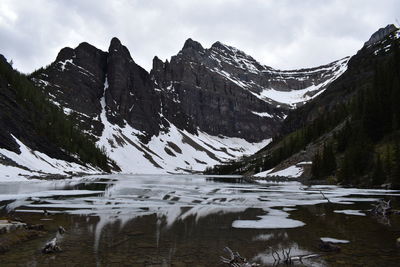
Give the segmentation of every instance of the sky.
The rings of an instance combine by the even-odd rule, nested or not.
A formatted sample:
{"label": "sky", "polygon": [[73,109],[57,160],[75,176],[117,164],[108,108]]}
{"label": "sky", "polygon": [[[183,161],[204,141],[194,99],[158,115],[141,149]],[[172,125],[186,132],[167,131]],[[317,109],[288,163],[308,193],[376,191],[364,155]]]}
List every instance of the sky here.
{"label": "sky", "polygon": [[396,0],[217,0],[50,0],[0,0],[0,54],[13,61],[14,67],[23,72],[28,73],[54,61],[60,49],[67,46],[74,48],[80,43],[85,41],[105,51],[107,50],[112,37],[118,37],[124,45],[128,47],[135,62],[150,71],[154,55],[164,60],[178,53],[187,38],[192,38],[207,48],[217,41],[233,46],[247,53],[263,64],[279,69],[292,69],[322,65],[356,53],[375,31],[391,23],[398,25],[400,18],[400,1]]}

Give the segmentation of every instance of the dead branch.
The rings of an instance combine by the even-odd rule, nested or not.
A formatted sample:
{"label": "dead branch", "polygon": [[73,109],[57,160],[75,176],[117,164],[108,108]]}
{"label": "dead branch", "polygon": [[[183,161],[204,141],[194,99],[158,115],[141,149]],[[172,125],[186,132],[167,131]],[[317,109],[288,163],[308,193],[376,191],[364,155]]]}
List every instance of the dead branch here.
{"label": "dead branch", "polygon": [[390,201],[379,200],[378,204],[372,204],[373,208],[371,211],[372,213],[376,215],[385,217],[391,213],[392,208],[390,202],[392,201],[388,200]]}
{"label": "dead branch", "polygon": [[271,250],[271,254],[274,260],[274,264],[272,265],[276,266],[280,264],[290,265],[294,264],[295,261],[300,261],[298,262],[302,263],[303,259],[306,259],[321,256],[318,254],[311,254],[292,256],[290,255],[291,251],[291,248],[287,249],[289,250],[282,249],[281,253],[275,250],[271,247],[269,247]]}
{"label": "dead branch", "polygon": [[255,263],[251,263],[247,261],[248,260],[240,256],[241,255],[237,252],[233,252],[229,247],[225,247],[224,250],[228,255],[229,253],[229,259],[222,256],[220,257],[221,261],[231,267],[252,267],[259,266],[259,264]]}
{"label": "dead branch", "polygon": [[325,199],[329,202],[327,203],[331,203],[331,201],[326,197],[322,191],[323,190],[318,191],[320,192],[324,199]]}

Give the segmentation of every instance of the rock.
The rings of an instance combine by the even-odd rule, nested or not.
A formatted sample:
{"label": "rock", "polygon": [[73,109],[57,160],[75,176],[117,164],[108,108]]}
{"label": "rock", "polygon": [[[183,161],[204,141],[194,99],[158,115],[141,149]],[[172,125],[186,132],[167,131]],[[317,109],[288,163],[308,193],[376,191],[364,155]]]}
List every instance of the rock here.
{"label": "rock", "polygon": [[107,115],[110,122],[123,126],[125,121],[134,128],[146,133],[147,136],[157,135],[159,131],[161,123],[161,119],[160,115],[161,109],[161,103],[160,96],[156,94],[153,83],[150,78],[149,73],[134,62],[128,50],[117,38],[113,38],[108,51],[107,64],[106,72],[107,70],[108,89],[105,93],[107,109]]}
{"label": "rock", "polygon": [[390,34],[395,31],[399,30],[395,25],[391,24],[390,24],[383,28],[381,28],[373,34],[367,42],[365,42],[364,47],[367,46],[372,45],[382,40]]}
{"label": "rock", "polygon": [[337,245],[332,243],[333,242],[325,242],[321,240],[318,246],[319,249],[324,252],[340,252],[341,250],[340,246]]}
{"label": "rock", "polygon": [[0,234],[3,233],[11,232],[16,230],[20,228],[26,227],[26,223],[21,222],[17,221],[12,221],[5,219],[7,220],[0,220]]}
{"label": "rock", "polygon": [[25,225],[11,231],[1,233],[0,236],[0,253],[3,253],[11,249],[20,243],[23,242],[37,238],[42,236],[46,233],[44,231],[33,229],[25,229]]}
{"label": "rock", "polygon": [[53,238],[53,239],[46,243],[44,247],[42,249],[42,253],[46,254],[58,252],[61,252],[62,250],[57,244],[57,238]]}
{"label": "rock", "polygon": [[26,227],[26,229],[31,230],[44,231],[44,225],[42,224],[33,224],[35,225],[28,224]]}

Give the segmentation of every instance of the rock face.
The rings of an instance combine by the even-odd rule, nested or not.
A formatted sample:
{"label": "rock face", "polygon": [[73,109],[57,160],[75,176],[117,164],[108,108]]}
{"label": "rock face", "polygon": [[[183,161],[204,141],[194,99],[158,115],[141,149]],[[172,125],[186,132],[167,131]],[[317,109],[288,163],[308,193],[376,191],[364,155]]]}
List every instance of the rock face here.
{"label": "rock face", "polygon": [[382,40],[392,33],[398,30],[399,29],[395,26],[396,25],[390,24],[383,28],[380,28],[378,31],[373,34],[367,42],[365,42],[364,47],[367,46],[372,45]]}
{"label": "rock face", "polygon": [[125,122],[148,136],[158,135],[160,124],[161,124],[160,113],[161,105],[160,100],[160,96],[156,94],[153,84],[150,79],[148,72],[133,62],[128,50],[117,38],[113,38],[109,48],[107,62],[107,76],[108,90],[105,91],[105,96],[107,111],[107,116],[110,122],[124,127]]}
{"label": "rock face", "polygon": [[104,124],[99,120],[102,109],[101,100],[104,96],[106,105],[105,109],[107,118],[112,124],[116,124],[122,127],[127,123],[139,131],[146,133],[145,136],[151,136],[158,133],[160,124],[160,97],[156,94],[148,73],[134,62],[128,50],[117,38],[113,38],[110,45],[108,54],[86,43],[81,43],[76,49],[66,48],[62,49],[58,55],[55,62],[45,69],[33,74],[33,81],[42,87],[52,101],[63,108],[66,113],[72,113],[80,119],[82,128],[96,137],[100,136],[104,129]]}
{"label": "rock face", "polygon": [[[174,100],[171,105],[180,105],[184,113],[188,115],[199,128],[213,135],[222,134],[226,136],[241,137],[251,141],[258,141],[266,137],[270,137],[277,133],[280,124],[289,109],[299,106],[319,93],[344,71],[347,59],[316,68],[291,71],[279,71],[260,64],[250,56],[235,48],[217,42],[208,49],[204,49],[201,44],[188,38],[179,54],[171,58],[170,62],[162,62],[156,57],[153,61],[153,68],[150,74],[157,86],[162,90],[163,94]],[[166,109],[171,109],[170,105],[166,105]],[[171,122],[173,118],[168,117]]]}
{"label": "rock face", "polygon": [[236,158],[244,154],[255,152],[267,143],[267,139],[275,135],[288,111],[302,105],[320,93],[345,70],[347,58],[327,65],[315,68],[290,71],[281,71],[262,65],[250,56],[233,47],[217,42],[207,49],[193,39],[188,39],[180,52],[169,61],[163,62],[155,56],[153,60],[153,69],[149,73],[135,63],[128,50],[117,38],[113,38],[106,53],[86,43],[82,43],[74,49],[66,48],[62,49],[56,59],[51,65],[32,74],[31,78],[48,96],[51,100],[80,121],[80,128],[93,137],[126,172],[149,171],[163,171],[202,170],[208,165]]}

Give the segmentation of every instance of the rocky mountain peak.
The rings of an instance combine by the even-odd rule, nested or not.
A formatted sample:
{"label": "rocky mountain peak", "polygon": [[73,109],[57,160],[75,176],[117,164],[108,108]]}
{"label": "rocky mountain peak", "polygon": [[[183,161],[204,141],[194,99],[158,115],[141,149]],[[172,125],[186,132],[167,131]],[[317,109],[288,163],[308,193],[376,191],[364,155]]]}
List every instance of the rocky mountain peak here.
{"label": "rocky mountain peak", "polygon": [[188,38],[185,42],[183,47],[182,50],[192,49],[198,51],[203,51],[204,49],[202,45],[198,42],[193,40],[194,39]]}
{"label": "rocky mountain peak", "polygon": [[110,45],[108,50],[110,58],[111,57],[117,56],[119,57],[130,62],[133,62],[133,60],[127,47],[123,45],[119,39],[115,37],[114,36],[111,40]]}
{"label": "rocky mountain peak", "polygon": [[163,68],[164,64],[163,61],[156,56],[153,59],[152,69],[154,70],[158,70]]}
{"label": "rocky mountain peak", "polygon": [[6,58],[1,54],[0,55],[0,62],[2,63],[6,63],[7,66],[10,66],[11,69],[11,67]]}
{"label": "rocky mountain peak", "polygon": [[116,37],[113,37],[110,42],[110,48],[117,48],[122,46],[122,44],[120,40]]}
{"label": "rocky mountain peak", "polygon": [[210,49],[216,51],[214,50],[219,50],[231,53],[235,53],[240,52],[244,54],[245,53],[232,46],[227,45],[219,41],[217,41],[212,45]]}
{"label": "rocky mountain peak", "polygon": [[56,61],[64,61],[68,59],[71,59],[75,54],[74,49],[73,49],[69,47],[66,47],[61,49],[56,58]]}
{"label": "rocky mountain peak", "polygon": [[367,42],[365,42],[364,47],[367,46],[372,45],[380,41],[392,33],[399,30],[394,24],[389,24],[385,27],[381,28],[373,34]]}

